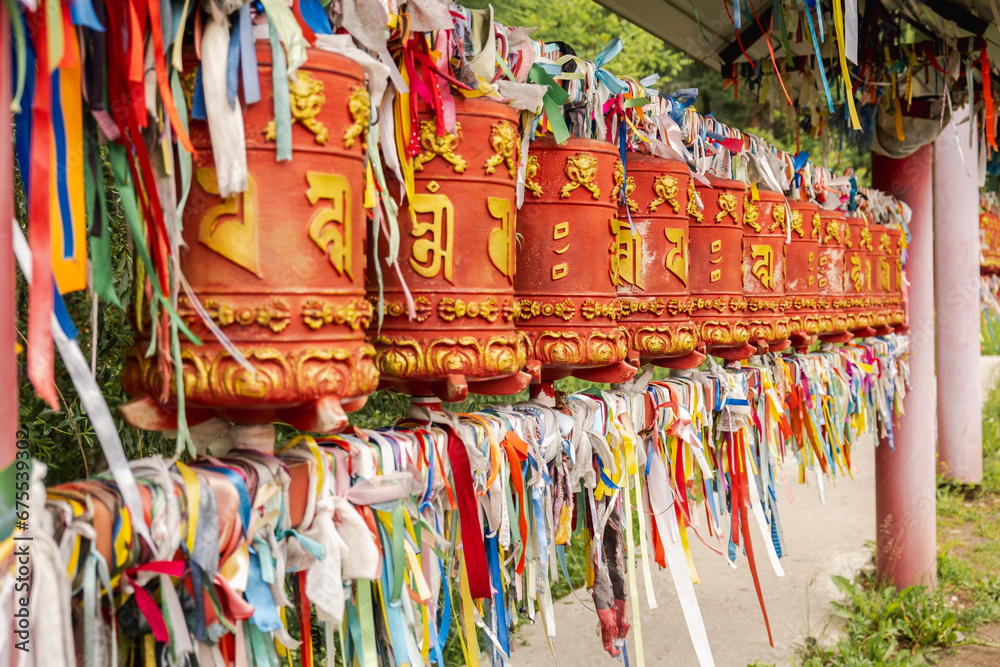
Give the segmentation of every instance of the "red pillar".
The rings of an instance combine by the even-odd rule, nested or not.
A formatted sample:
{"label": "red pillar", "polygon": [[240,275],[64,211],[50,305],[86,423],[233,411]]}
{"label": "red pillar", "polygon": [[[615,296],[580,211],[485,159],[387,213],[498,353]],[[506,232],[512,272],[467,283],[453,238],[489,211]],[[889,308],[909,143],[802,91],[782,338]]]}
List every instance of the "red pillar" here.
{"label": "red pillar", "polygon": [[[983,480],[981,382],[969,381],[980,376],[980,317],[978,144],[973,117],[972,143],[969,124],[946,126],[934,145],[933,197],[935,238],[934,253],[936,327],[936,348],[938,403],[938,472],[948,479],[971,485],[981,484]],[[967,108],[955,110],[956,122],[968,117]]]}
{"label": "red pillar", "polygon": [[10,103],[12,94],[11,37],[10,18],[5,4],[0,9],[0,470],[4,469],[14,460],[16,449],[16,431],[18,427],[18,375],[17,358],[15,350],[17,341],[16,322],[16,284],[12,234],[13,206],[13,153]]}
{"label": "red pillar", "polygon": [[904,401],[905,414],[894,423],[894,450],[890,450],[886,441],[880,443],[876,452],[877,573],[881,579],[900,588],[916,584],[934,585],[936,581],[936,481],[935,449],[937,390],[935,367],[933,188],[932,177],[933,147],[928,144],[907,158],[896,160],[872,154],[872,186],[895,195],[914,210],[910,228],[912,236],[907,267],[909,314],[911,333],[910,361],[912,386]]}

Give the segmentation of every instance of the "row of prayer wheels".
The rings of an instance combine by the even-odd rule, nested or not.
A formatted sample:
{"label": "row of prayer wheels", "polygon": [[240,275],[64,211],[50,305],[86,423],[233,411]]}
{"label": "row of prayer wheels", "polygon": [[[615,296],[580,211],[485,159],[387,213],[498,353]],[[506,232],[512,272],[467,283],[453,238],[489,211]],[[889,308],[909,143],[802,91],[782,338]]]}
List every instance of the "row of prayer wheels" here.
{"label": "row of prayer wheels", "polygon": [[[510,394],[571,375],[598,382],[626,382],[642,362],[680,368],[697,366],[707,353],[727,359],[746,358],[755,352],[889,331],[903,322],[899,231],[768,192],[752,193],[739,181],[692,177],[683,163],[629,153],[624,164],[612,143],[573,138],[559,146],[548,136],[533,140],[525,174],[523,206],[516,206],[520,140],[517,110],[485,98],[456,98],[456,131],[448,133],[420,104],[412,131],[413,185],[398,212],[398,235],[366,222],[365,196],[363,78],[360,68],[331,53],[312,52],[291,93],[293,106],[309,107],[295,95],[322,92],[327,102],[314,98],[310,120],[292,124],[293,161],[276,162],[271,106],[256,104],[244,111],[250,188],[227,200],[219,197],[207,122],[191,121],[191,136],[197,149],[191,193],[184,214],[185,251],[180,264],[200,304],[181,298],[176,313],[205,341],[199,346],[181,339],[182,381],[189,424],[216,416],[239,423],[284,421],[309,431],[332,432],[380,386],[457,402],[469,393]],[[128,357],[122,381],[133,400],[122,409],[128,421],[142,428],[163,429],[175,425],[176,386],[161,362],[146,356],[152,324],[139,320],[137,346]],[[251,367],[244,366],[202,323],[209,316]],[[258,47],[262,88],[269,85],[269,50]],[[387,173],[389,192],[405,189]],[[379,230],[372,243],[365,229]]]}
{"label": "row of prayer wheels", "polygon": [[1000,273],[1000,216],[990,207],[983,210],[980,215],[981,254],[980,261],[981,273]]}

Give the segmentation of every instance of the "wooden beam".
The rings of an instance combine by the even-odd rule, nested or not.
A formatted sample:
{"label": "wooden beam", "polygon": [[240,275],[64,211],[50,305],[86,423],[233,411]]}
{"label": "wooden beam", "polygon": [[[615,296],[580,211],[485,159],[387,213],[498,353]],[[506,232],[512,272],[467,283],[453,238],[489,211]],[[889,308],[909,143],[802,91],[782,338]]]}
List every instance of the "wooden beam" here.
{"label": "wooden beam", "polygon": [[770,25],[772,13],[772,7],[768,6],[758,14],[759,21],[753,20],[739,35],[739,39],[731,42],[719,52],[719,56],[725,65],[729,65],[735,62],[740,56],[763,36],[762,26],[766,28]]}

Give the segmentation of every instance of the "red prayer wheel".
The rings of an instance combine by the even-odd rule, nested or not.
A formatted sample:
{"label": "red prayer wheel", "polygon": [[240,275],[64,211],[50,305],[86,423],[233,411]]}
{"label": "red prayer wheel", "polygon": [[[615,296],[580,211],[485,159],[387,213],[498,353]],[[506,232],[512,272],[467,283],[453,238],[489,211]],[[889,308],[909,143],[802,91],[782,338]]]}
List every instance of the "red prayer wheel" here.
{"label": "red prayer wheel", "polygon": [[873,247],[870,230],[867,221],[863,216],[849,213],[847,218],[848,234],[845,242],[847,247],[845,254],[845,296],[849,303],[848,314],[848,329],[858,337],[866,337],[874,335],[870,282],[872,269],[870,251]]}
{"label": "red prayer wheel", "polygon": [[[384,318],[380,329],[372,328],[382,384],[419,396],[435,395],[448,402],[463,401],[468,392],[503,395],[523,391],[531,378],[520,370],[525,366],[527,349],[514,324],[516,309],[514,294],[517,208],[515,194],[519,145],[518,112],[510,106],[489,99],[456,97],[456,133],[437,134],[437,124],[424,105],[417,108],[422,121],[413,130],[421,151],[414,156],[414,195],[399,208],[400,241],[398,266],[414,303],[414,318],[410,319],[406,294],[395,267],[386,264],[387,241],[380,236],[376,254],[382,270]],[[373,266],[369,268],[368,287],[372,300],[377,300],[379,280]],[[388,188],[398,192],[399,184],[390,178]]]}
{"label": "red prayer wheel", "polygon": [[903,230],[897,227],[889,226],[886,231],[889,238],[889,244],[887,253],[889,274],[889,289],[885,300],[889,316],[888,324],[898,330],[905,327],[905,306],[903,298],[903,273],[902,254],[904,246]]}
{"label": "red prayer wheel", "polygon": [[617,220],[616,176],[621,174],[620,160],[614,146],[607,142],[572,137],[559,146],[550,135],[533,141],[529,157],[524,201],[518,219],[522,261],[515,282],[517,328],[529,339],[529,367],[536,372],[537,381],[548,382],[571,375],[598,382],[625,382],[638,370],[627,363],[628,346],[625,331],[618,326],[619,308],[616,302],[616,279],[634,263],[627,220]]}
{"label": "red prayer wheel", "polygon": [[789,346],[789,321],[784,312],[785,300],[785,220],[787,216],[785,209],[785,197],[780,193],[761,189],[758,202],[752,201],[748,193],[744,202],[744,234],[742,267],[744,296],[747,302],[747,321],[750,331],[750,340],[759,351],[781,351]]}
{"label": "red prayer wheel", "polygon": [[[190,194],[184,212],[184,238],[187,247],[181,251],[180,266],[205,312],[250,363],[254,373],[241,366],[205,326],[194,305],[181,295],[176,312],[203,341],[200,347],[180,338],[187,421],[194,424],[214,415],[240,424],[284,421],[304,430],[330,432],[346,426],[345,410],[359,409],[378,383],[374,349],[364,338],[373,311],[364,294],[366,218],[363,206],[364,187],[363,136],[369,120],[369,102],[361,67],[343,56],[309,48],[307,61],[290,85],[293,161],[276,162],[274,108],[269,99],[243,108],[249,184],[244,192],[227,198],[220,198],[208,122],[191,120],[190,136],[196,150]],[[121,410],[128,421],[141,428],[165,429],[174,425],[175,381],[165,383],[156,359],[145,358],[151,327],[140,306],[136,347],[128,351],[122,381],[127,393],[137,397]],[[272,90],[271,48],[259,42],[256,48],[261,90]]]}
{"label": "red prayer wheel", "polygon": [[815,203],[804,201],[789,201],[791,216],[791,241],[788,245],[786,259],[786,302],[792,344],[798,347],[811,343],[819,333],[819,316],[817,308],[818,290],[819,242],[821,223],[819,208]]}
{"label": "red prayer wheel", "polygon": [[749,342],[750,332],[746,319],[747,302],[743,295],[743,274],[742,269],[744,228],[743,221],[746,186],[742,182],[708,176],[711,187],[697,183],[695,187],[705,207],[699,212],[696,207],[690,210],[690,269],[689,276],[690,298],[686,307],[698,327],[700,341],[705,344],[710,353],[725,359],[743,359],[755,354],[756,350]]}
{"label": "red prayer wheel", "polygon": [[[627,181],[620,167],[616,163],[614,196],[617,202],[624,182],[625,201],[619,208],[615,248],[621,323],[628,333],[630,349],[643,363],[650,362],[663,367],[694,368],[704,360],[704,354],[697,352],[698,334],[689,309],[689,211],[697,211],[689,169],[685,163],[631,152],[627,157]],[[628,226],[629,215],[635,231],[634,239]]]}
{"label": "red prayer wheel", "polygon": [[847,304],[844,293],[844,280],[847,225],[845,212],[838,210],[820,210],[821,227],[819,241],[817,278],[820,338],[827,342],[847,342],[854,336],[848,332]]}

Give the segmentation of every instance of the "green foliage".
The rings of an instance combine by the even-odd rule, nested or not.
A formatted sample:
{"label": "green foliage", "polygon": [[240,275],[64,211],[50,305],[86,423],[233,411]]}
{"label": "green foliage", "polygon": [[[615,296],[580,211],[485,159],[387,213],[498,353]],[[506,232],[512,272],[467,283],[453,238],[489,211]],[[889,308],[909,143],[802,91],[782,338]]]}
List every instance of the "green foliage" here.
{"label": "green foliage", "polygon": [[[614,38],[622,38],[623,50],[610,63],[608,70],[616,74],[640,79],[654,72],[671,79],[692,61],[686,56],[669,47],[666,43],[590,0],[504,0],[493,3],[495,20],[507,26],[538,27],[531,37],[547,41],[562,41],[571,46],[579,56],[592,61]],[[459,4],[475,9],[483,9],[489,4],[488,0],[459,0]]]}
{"label": "green foliage", "polygon": [[914,586],[898,591],[893,587],[879,585],[873,580],[863,575],[852,581],[840,576],[832,577],[836,586],[846,597],[845,602],[833,602],[834,614],[845,621],[844,634],[833,647],[824,647],[811,637],[800,652],[803,667],[842,666],[846,667],[883,665],[893,667],[927,664],[926,655],[930,649],[951,646],[960,640],[960,632],[964,631],[955,612],[947,605],[942,592],[932,592],[923,586]]}

